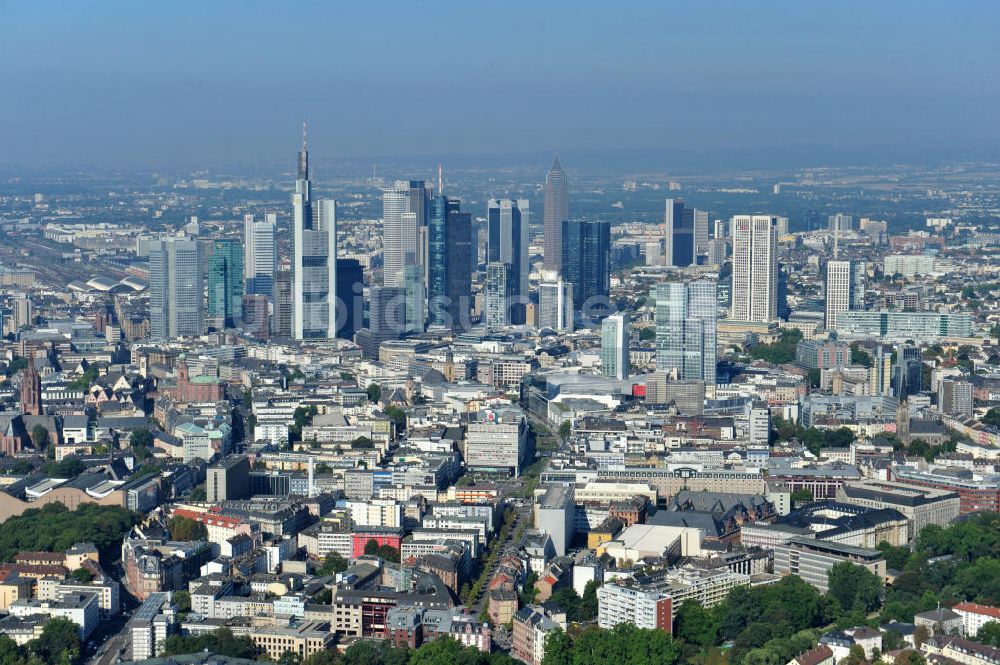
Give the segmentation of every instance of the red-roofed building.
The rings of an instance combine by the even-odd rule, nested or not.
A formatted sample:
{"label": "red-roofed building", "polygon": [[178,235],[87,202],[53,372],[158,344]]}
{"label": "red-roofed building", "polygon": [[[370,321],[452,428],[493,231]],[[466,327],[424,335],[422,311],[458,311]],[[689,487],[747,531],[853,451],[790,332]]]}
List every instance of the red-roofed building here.
{"label": "red-roofed building", "polygon": [[172,512],[172,516],[181,516],[196,521],[205,525],[208,533],[208,540],[213,543],[222,544],[237,535],[242,534],[254,539],[254,529],[252,525],[237,518],[221,515],[212,511],[201,511],[182,508],[175,508]]}
{"label": "red-roofed building", "polygon": [[1000,622],[1000,608],[969,602],[962,602],[951,609],[962,617],[963,625],[963,631],[966,636],[971,638],[976,636],[983,625],[989,622]]}

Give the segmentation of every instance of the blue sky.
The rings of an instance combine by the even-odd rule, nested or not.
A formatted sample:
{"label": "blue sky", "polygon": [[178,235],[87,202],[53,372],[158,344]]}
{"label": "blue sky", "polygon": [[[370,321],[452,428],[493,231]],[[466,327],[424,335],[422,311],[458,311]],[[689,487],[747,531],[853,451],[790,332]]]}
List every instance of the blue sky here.
{"label": "blue sky", "polygon": [[0,164],[196,165],[276,160],[295,150],[302,119],[309,119],[313,154],[344,159],[416,155],[499,155],[512,152],[674,150],[686,153],[815,151],[819,163],[825,149],[906,146],[929,150],[1000,143],[1000,2],[522,2],[518,1],[412,2],[59,2],[0,2]]}

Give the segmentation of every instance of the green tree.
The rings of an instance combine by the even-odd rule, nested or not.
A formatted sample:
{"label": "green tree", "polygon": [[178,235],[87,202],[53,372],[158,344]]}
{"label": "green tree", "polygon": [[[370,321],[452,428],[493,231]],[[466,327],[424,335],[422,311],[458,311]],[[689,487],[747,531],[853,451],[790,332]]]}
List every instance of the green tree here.
{"label": "green tree", "polygon": [[878,544],[877,548],[883,555],[886,559],[886,564],[888,568],[896,570],[903,570],[910,558],[911,552],[908,547],[898,546],[894,546],[884,540]]}
{"label": "green tree", "polygon": [[597,580],[591,580],[586,583],[583,595],[581,598],[579,614],[579,621],[593,621],[597,616],[599,607],[598,604],[597,589],[601,586],[601,582]]}
{"label": "green tree", "polygon": [[803,337],[802,332],[796,329],[782,329],[778,341],[771,344],[760,344],[753,346],[750,350],[751,358],[775,364],[782,364],[794,362],[796,355],[796,347]]}
{"label": "green tree", "polygon": [[29,509],[19,515],[8,518],[0,526],[0,561],[9,561],[14,554],[21,551],[44,551],[53,552],[64,551],[79,542],[93,542],[103,556],[108,556],[115,550],[120,551],[122,537],[136,522],[136,514],[117,506],[101,506],[94,504],[82,504],[73,512],[60,503],[52,503],[37,509]]}
{"label": "green tree", "polygon": [[287,650],[281,654],[277,662],[280,665],[300,665],[302,658],[298,653],[288,650]]}
{"label": "green tree", "polygon": [[995,427],[1000,427],[1000,407],[993,407],[988,410],[986,414],[982,417],[981,421],[983,424]]}
{"label": "green tree", "polygon": [[352,449],[373,449],[374,445],[373,441],[369,437],[361,436],[353,440],[350,445]]}
{"label": "green tree", "polygon": [[369,401],[373,403],[378,403],[381,397],[381,388],[379,384],[375,383],[371,383],[366,387],[366,392],[368,396]]}
{"label": "green tree", "polygon": [[558,628],[548,633],[546,637],[545,642],[544,656],[542,661],[542,665],[572,665],[573,659],[572,651],[573,647],[572,639],[567,633]]}
{"label": "green tree", "polygon": [[913,650],[906,650],[897,656],[894,662],[895,665],[926,665],[926,660],[920,652]]}
{"label": "green tree", "polygon": [[1000,623],[993,620],[982,625],[976,635],[976,641],[995,647],[1000,646]]}
{"label": "green tree", "polygon": [[364,549],[364,553],[367,555],[376,555],[378,551],[379,545],[378,541],[375,539],[369,539],[366,543]]}
{"label": "green tree", "polygon": [[652,341],[656,339],[656,333],[655,328],[651,327],[647,327],[640,330],[639,337],[640,341]]}
{"label": "green tree", "polygon": [[190,497],[191,501],[198,502],[203,502],[207,500],[207,494],[205,484],[201,483],[193,489]]}
{"label": "green tree", "polygon": [[851,354],[850,360],[852,364],[859,365],[869,368],[873,367],[874,361],[871,355],[861,347],[859,343],[856,342],[851,344],[850,348]]}
{"label": "green tree", "polygon": [[179,541],[206,540],[208,536],[207,527],[202,523],[193,519],[178,515],[171,517],[168,523],[168,528],[171,534],[171,539]]}
{"label": "green tree", "polygon": [[815,499],[811,490],[807,488],[801,488],[792,492],[790,496],[791,500],[795,502],[810,502]]}
{"label": "green tree", "polygon": [[572,431],[572,423],[568,420],[564,420],[560,425],[558,431],[560,438],[565,439],[571,435]]}
{"label": "green tree", "polygon": [[50,441],[50,433],[44,426],[39,423],[34,425],[30,433],[30,436],[32,443],[36,450],[40,450],[46,447]]}
{"label": "green tree", "polygon": [[83,583],[89,583],[94,579],[94,575],[85,568],[80,567],[69,573],[68,578],[76,582]]}
{"label": "green tree", "polygon": [[400,550],[384,543],[377,548],[375,554],[383,560],[394,563],[399,563],[401,557]]}
{"label": "green tree", "polygon": [[5,665],[27,665],[28,661],[25,651],[13,639],[3,634],[0,638],[0,664]]}
{"label": "green tree", "polygon": [[401,408],[394,406],[387,406],[384,410],[385,415],[396,424],[397,431],[405,430],[407,421],[406,411]]}
{"label": "green tree", "polygon": [[870,612],[878,608],[881,603],[882,581],[874,574],[866,568],[845,561],[834,565],[828,572],[828,582],[829,594],[838,601],[844,611],[856,610],[865,613]]}
{"label": "green tree", "polygon": [[186,613],[191,611],[191,597],[189,592],[185,590],[176,590],[172,592],[172,601],[177,607],[178,612]]}
{"label": "green tree", "polygon": [[342,572],[348,568],[348,562],[337,551],[332,551],[325,556],[321,566],[317,569],[316,574],[321,576],[332,575]]}
{"label": "green tree", "polygon": [[902,634],[898,631],[890,629],[882,633],[882,653],[903,649],[906,644],[905,640]]}
{"label": "green tree", "polygon": [[716,644],[720,627],[717,618],[714,613],[706,609],[699,603],[691,598],[682,603],[676,614],[677,637],[685,642],[703,647],[707,647]]}
{"label": "green tree", "polygon": [[142,447],[147,448],[152,447],[154,443],[154,438],[151,432],[147,428],[142,428],[133,431],[129,438],[129,445],[133,448],[138,448]]}
{"label": "green tree", "polygon": [[44,467],[46,475],[52,478],[74,478],[78,476],[86,470],[85,465],[78,459],[74,457],[67,457],[59,462],[47,462]]}
{"label": "green tree", "polygon": [[46,620],[41,636],[29,644],[30,651],[48,665],[74,665],[80,662],[82,653],[77,624],[64,617],[56,617]]}

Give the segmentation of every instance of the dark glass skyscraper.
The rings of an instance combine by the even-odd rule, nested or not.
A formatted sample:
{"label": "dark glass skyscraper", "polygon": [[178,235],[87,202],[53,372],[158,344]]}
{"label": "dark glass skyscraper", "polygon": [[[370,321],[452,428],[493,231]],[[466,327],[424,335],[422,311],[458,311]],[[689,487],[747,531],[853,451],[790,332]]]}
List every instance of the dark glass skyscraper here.
{"label": "dark glass skyscraper", "polygon": [[547,174],[544,192],[544,264],[547,269],[561,271],[563,266],[562,255],[562,223],[569,219],[569,198],[567,178],[557,154]]}
{"label": "dark glass skyscraper", "polygon": [[355,334],[361,327],[363,316],[363,269],[359,261],[355,259],[336,259],[336,286],[338,326],[337,337],[342,339],[353,340]]}
{"label": "dark glass skyscraper", "polygon": [[[526,300],[528,293],[528,283],[529,265],[528,244],[530,219],[529,204],[526,199],[512,200],[489,200],[487,221],[488,225],[487,252],[486,263],[509,263],[511,289],[516,300]],[[523,302],[515,302],[510,310],[510,325],[524,325],[526,313]]]}
{"label": "dark glass skyscraper", "polygon": [[693,265],[696,259],[695,246],[695,210],[685,207],[684,199],[666,199],[665,220],[665,265],[669,266],[684,267]]}
{"label": "dark glass skyscraper", "polygon": [[471,298],[471,258],[472,254],[471,215],[460,211],[460,200],[450,199],[442,195],[431,200],[428,227],[428,244],[429,248],[428,285],[429,325],[447,327],[455,331],[465,330]]}
{"label": "dark glass skyscraper", "polygon": [[565,281],[573,285],[574,310],[580,311],[588,301],[598,297],[608,298],[610,279],[609,270],[610,242],[610,223],[606,221],[588,220],[589,221],[571,220],[563,222],[561,226],[563,266],[562,274]]}
{"label": "dark glass skyscraper", "polygon": [[243,247],[239,241],[231,239],[218,239],[213,241],[212,250],[208,262],[208,315],[226,328],[232,328],[242,321],[243,271]]}

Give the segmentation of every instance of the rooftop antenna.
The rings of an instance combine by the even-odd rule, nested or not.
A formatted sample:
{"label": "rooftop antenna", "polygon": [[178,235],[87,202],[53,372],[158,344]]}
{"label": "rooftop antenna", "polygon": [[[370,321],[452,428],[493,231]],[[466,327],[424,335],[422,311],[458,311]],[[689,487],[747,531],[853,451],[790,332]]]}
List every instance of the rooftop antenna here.
{"label": "rooftop antenna", "polygon": [[438,167],[438,195],[443,197],[443,183],[442,170],[442,166],[439,162]]}
{"label": "rooftop antenna", "polygon": [[303,140],[303,151],[305,152],[307,149],[307,122],[304,120],[302,124]]}
{"label": "rooftop antenna", "polygon": [[834,241],[833,256],[834,260],[837,260],[839,251],[839,220],[835,222],[834,235]]}

